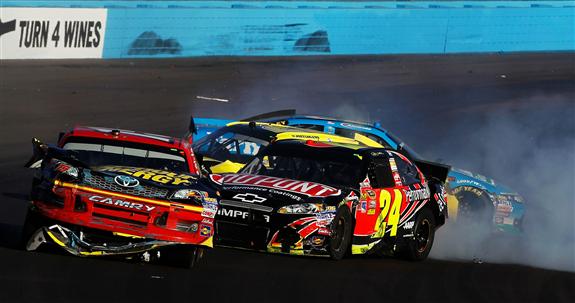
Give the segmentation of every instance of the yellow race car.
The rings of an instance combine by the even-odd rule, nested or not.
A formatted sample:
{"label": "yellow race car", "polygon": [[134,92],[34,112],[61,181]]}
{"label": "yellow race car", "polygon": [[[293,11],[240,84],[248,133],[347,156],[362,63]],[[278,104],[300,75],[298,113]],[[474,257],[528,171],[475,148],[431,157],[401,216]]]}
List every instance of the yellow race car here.
{"label": "yellow race car", "polygon": [[264,148],[268,146],[270,142],[285,140],[310,140],[318,142],[352,144],[373,147],[382,147],[379,143],[375,142],[368,138],[361,135],[353,139],[317,131],[310,129],[303,129],[275,123],[253,122],[231,122],[226,125],[205,136],[193,143],[193,149],[202,169],[208,173],[234,173],[238,171],[251,160]]}

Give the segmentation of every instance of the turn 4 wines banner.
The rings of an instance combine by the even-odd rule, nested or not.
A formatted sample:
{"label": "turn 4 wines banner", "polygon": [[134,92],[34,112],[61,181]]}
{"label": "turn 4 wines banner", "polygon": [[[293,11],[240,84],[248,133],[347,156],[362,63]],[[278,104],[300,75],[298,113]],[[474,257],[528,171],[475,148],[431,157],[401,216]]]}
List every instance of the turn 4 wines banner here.
{"label": "turn 4 wines banner", "polygon": [[60,58],[102,58],[104,39],[106,28],[107,9],[52,8],[0,8],[0,59],[37,59]]}

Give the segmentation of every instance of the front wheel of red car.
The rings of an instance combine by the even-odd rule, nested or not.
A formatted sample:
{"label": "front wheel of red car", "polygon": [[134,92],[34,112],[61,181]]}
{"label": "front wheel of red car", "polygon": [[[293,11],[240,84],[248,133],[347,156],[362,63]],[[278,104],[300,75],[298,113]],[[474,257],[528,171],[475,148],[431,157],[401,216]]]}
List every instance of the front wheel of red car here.
{"label": "front wheel of red car", "polygon": [[35,250],[38,246],[31,242],[33,237],[37,232],[41,228],[45,225],[45,220],[32,206],[28,210],[23,226],[22,226],[20,242],[20,247],[25,250]]}
{"label": "front wheel of red car", "polygon": [[341,206],[338,210],[332,222],[332,235],[330,239],[329,245],[329,249],[330,257],[335,260],[340,260],[345,256],[349,249],[351,241],[353,224],[352,223],[352,217],[350,211],[347,206]]}
{"label": "front wheel of red car", "polygon": [[413,237],[410,238],[401,255],[406,259],[412,261],[421,261],[426,259],[430,252],[434,241],[435,229],[435,218],[432,212],[429,208],[423,208],[417,215],[413,230]]}

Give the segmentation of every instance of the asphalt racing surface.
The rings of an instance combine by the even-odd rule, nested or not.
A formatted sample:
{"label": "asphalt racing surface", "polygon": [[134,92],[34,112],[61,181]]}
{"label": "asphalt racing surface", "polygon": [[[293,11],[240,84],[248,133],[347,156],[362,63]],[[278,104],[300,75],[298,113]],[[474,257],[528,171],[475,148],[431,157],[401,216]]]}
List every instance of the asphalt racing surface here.
{"label": "asphalt racing surface", "polygon": [[[0,63],[0,302],[199,302],[203,301],[304,302],[328,301],[337,302],[397,301],[418,302],[575,302],[575,274],[571,271],[543,269],[524,265],[475,263],[468,259],[443,260],[433,259],[418,263],[376,258],[350,258],[335,262],[326,259],[280,256],[218,248],[210,251],[199,268],[190,270],[111,260],[87,259],[52,253],[27,253],[16,247],[20,226],[25,217],[31,174],[23,165],[31,154],[30,140],[34,136],[54,143],[59,132],[77,124],[123,128],[178,136],[185,133],[190,115],[233,118],[239,118],[277,109],[296,108],[306,113],[341,116],[357,119],[377,119],[426,156],[441,157],[458,165],[465,165],[465,157],[449,156],[455,146],[481,146],[487,143],[480,140],[467,141],[458,133],[473,130],[487,117],[506,112],[506,118],[527,121],[521,126],[529,130],[544,117],[552,122],[554,137],[573,136],[575,91],[575,56],[571,53],[511,55],[507,54],[440,56],[414,56],[271,58],[214,58],[181,60],[53,61],[6,61]],[[484,160],[467,166],[505,178],[497,169],[489,170]],[[529,191],[520,181],[508,180],[519,191]],[[454,125],[471,125],[453,132]]]}

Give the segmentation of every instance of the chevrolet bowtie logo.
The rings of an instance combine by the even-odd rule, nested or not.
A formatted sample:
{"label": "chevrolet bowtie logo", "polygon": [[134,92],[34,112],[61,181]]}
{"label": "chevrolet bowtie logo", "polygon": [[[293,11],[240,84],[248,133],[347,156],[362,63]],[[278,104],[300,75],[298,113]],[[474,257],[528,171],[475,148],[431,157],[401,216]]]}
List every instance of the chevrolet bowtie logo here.
{"label": "chevrolet bowtie logo", "polygon": [[7,22],[2,22],[0,19],[0,36],[10,32],[15,31],[16,24],[16,20],[9,21]]}
{"label": "chevrolet bowtie logo", "polygon": [[245,193],[243,194],[237,194],[232,198],[235,199],[240,200],[247,203],[261,203],[268,199],[258,196],[259,195],[249,193]]}

